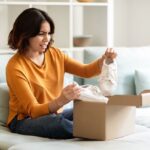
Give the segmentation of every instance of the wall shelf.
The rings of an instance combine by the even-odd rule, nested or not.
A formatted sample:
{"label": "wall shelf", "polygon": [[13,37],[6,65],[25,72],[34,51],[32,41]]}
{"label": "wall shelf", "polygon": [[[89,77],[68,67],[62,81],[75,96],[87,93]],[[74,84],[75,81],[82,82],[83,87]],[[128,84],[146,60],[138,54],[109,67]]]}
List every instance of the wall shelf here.
{"label": "wall shelf", "polygon": [[43,10],[47,12],[53,19],[55,23],[56,28],[56,32],[54,37],[55,39],[55,44],[57,47],[64,48],[72,49],[74,48],[73,41],[73,37],[77,35],[89,35],[89,34],[93,36],[91,45],[85,45],[88,46],[108,46],[113,43],[113,39],[112,34],[108,33],[109,32],[107,31],[112,32],[113,28],[113,25],[111,24],[113,13],[111,10],[112,7],[109,7],[113,4],[112,1],[114,0],[95,0],[95,2],[84,3],[82,2],[78,2],[75,0],[0,0],[0,13],[4,14],[0,16],[0,34],[1,32],[0,39],[0,48],[7,48],[7,38],[10,31],[16,18],[21,12],[27,8],[35,7]]}

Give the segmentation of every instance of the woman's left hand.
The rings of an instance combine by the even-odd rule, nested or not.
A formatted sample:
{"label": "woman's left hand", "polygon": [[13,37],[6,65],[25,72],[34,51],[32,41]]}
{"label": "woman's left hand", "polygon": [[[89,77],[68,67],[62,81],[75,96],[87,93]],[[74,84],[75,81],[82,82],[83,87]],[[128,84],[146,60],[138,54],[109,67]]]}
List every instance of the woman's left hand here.
{"label": "woman's left hand", "polygon": [[104,58],[104,59],[113,61],[117,56],[117,53],[112,49],[114,48],[107,48],[103,56]]}

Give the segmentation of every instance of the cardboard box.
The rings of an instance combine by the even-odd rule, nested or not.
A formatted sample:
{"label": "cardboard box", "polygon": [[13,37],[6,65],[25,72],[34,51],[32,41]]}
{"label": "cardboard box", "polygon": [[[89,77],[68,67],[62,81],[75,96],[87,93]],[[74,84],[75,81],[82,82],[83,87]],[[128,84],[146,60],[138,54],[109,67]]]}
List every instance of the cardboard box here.
{"label": "cardboard box", "polygon": [[108,140],[125,136],[134,132],[135,127],[135,123],[136,107],[146,106],[150,104],[149,100],[142,100],[142,96],[132,96],[134,95],[129,96],[119,95],[115,95],[117,96],[113,96],[109,97],[109,100],[107,104],[99,102],[84,101],[78,100],[74,101],[74,120],[73,133],[75,137],[79,137],[83,138],[99,140]]}

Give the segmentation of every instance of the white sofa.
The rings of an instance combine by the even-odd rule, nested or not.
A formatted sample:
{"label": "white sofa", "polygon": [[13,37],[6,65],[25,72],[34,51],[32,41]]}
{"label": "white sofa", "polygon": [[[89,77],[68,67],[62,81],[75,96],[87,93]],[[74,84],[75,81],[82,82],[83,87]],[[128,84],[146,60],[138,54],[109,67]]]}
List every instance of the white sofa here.
{"label": "white sofa", "polygon": [[[97,149],[110,150],[114,149],[123,150],[133,149],[140,150],[149,150],[150,144],[149,140],[150,138],[150,108],[145,108],[137,109],[136,125],[136,129],[134,133],[128,136],[108,141],[94,141],[79,139],[63,140],[59,140],[44,138],[33,136],[22,135],[11,133],[7,127],[5,127],[8,113],[8,104],[9,98],[5,75],[5,67],[9,59],[13,54],[9,52],[0,52],[0,150],[29,150],[27,149],[36,150],[40,149],[47,150],[63,150],[61,149],[70,150],[99,150]],[[115,48],[118,54],[117,62],[118,64],[118,87],[114,93],[115,94],[134,94],[138,93],[142,90],[150,88],[150,79],[148,78],[148,74],[150,78],[150,47],[143,47],[139,48]],[[104,52],[105,48],[88,48],[81,52],[83,55],[85,63],[89,62],[93,60]],[[82,79],[82,84],[97,84],[97,78],[93,78],[91,79]],[[72,82],[72,77],[65,83]],[[79,50],[77,53],[80,54]]]}

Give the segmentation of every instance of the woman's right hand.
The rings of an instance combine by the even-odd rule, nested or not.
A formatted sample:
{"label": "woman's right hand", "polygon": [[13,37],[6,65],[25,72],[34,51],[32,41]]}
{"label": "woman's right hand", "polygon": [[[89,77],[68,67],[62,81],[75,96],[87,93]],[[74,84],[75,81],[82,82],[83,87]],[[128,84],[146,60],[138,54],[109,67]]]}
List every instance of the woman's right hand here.
{"label": "woman's right hand", "polygon": [[65,87],[62,91],[59,97],[55,100],[51,102],[50,101],[49,108],[50,113],[52,113],[56,112],[59,108],[63,107],[63,106],[71,101],[79,98],[80,94],[80,89],[78,85],[74,83],[72,84],[71,84]]}
{"label": "woman's right hand", "polygon": [[60,96],[64,101],[64,103],[67,103],[71,101],[72,100],[77,99],[80,95],[80,89],[78,85],[74,83],[72,84],[71,84],[65,87],[62,91],[61,95]]}

